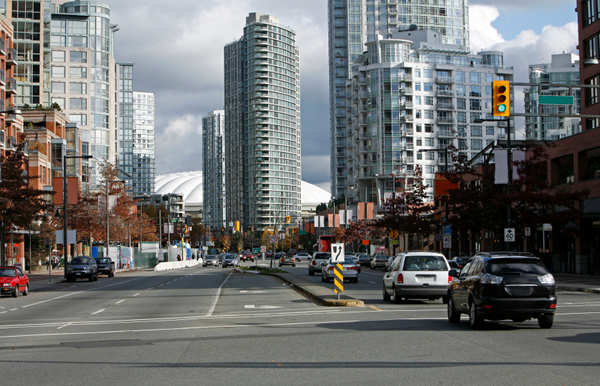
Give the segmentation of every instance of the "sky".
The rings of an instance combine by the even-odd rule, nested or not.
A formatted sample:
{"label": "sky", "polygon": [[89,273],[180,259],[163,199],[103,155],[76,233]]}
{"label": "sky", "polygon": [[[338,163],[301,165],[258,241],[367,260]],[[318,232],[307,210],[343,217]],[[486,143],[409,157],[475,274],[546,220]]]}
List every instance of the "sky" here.
{"label": "sky", "polygon": [[[329,161],[330,157],[329,136],[327,0],[176,0],[166,3],[162,0],[103,0],[111,6],[111,22],[120,25],[115,38],[115,59],[121,62],[134,62],[134,91],[154,92],[156,100],[156,174],[202,170],[202,118],[211,111],[223,108],[223,46],[242,37],[246,16],[252,12],[267,13],[277,17],[282,25],[291,27],[296,33],[296,43],[300,51],[302,154],[302,179],[329,191]],[[470,0],[471,51],[492,50],[504,52],[504,65],[515,67],[515,82],[526,82],[528,65],[551,61],[551,55],[564,52],[578,54],[576,1],[572,0],[505,0],[500,5],[489,0]]]}

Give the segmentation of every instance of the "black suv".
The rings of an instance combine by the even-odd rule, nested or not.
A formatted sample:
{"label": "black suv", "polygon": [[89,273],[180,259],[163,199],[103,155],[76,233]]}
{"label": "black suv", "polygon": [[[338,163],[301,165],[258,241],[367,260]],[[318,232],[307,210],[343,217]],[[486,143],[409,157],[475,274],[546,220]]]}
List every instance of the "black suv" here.
{"label": "black suv", "polygon": [[555,293],[555,282],[554,278],[543,264],[541,260],[535,257],[519,256],[495,256],[476,256],[457,274],[457,270],[450,270],[449,275],[456,278],[449,286],[448,293],[448,318],[450,322],[455,323],[459,322],[461,313],[468,314],[471,327],[475,329],[481,328],[485,319],[492,320],[503,320],[508,319],[516,322],[520,322],[537,317],[540,328],[552,328],[557,300]]}
{"label": "black suv", "polygon": [[105,274],[109,277],[114,277],[115,271],[115,265],[113,261],[109,258],[108,257],[104,257],[102,258],[96,258],[96,263],[98,270],[98,274]]}
{"label": "black suv", "polygon": [[67,281],[76,281],[77,278],[85,278],[87,277],[89,281],[97,281],[98,277],[98,268],[96,264],[96,260],[94,258],[87,256],[79,256],[73,258],[69,263],[67,267],[67,271],[66,276]]}

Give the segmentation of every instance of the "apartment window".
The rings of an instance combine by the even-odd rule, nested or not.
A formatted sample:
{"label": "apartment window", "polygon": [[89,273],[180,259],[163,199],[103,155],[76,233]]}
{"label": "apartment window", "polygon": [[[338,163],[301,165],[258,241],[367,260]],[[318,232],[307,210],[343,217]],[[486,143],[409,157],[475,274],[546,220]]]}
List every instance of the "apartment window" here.
{"label": "apartment window", "polygon": [[479,111],[481,110],[481,100],[479,99],[470,99],[470,110],[474,110]]}
{"label": "apartment window", "polygon": [[52,66],[51,76],[54,78],[65,78],[65,67],[63,66]]}
{"label": "apartment window", "polygon": [[476,72],[473,72],[469,73],[469,79],[471,84],[480,84],[481,82],[481,74]]}
{"label": "apartment window", "polygon": [[458,149],[461,150],[467,150],[468,148],[467,144],[467,140],[465,139],[458,139]]}
{"label": "apartment window", "polygon": [[583,11],[583,25],[584,27],[589,25],[600,19],[600,13],[599,0],[589,0],[582,2],[581,6]]}
{"label": "apartment window", "polygon": [[70,101],[70,109],[75,110],[86,110],[87,108],[87,99],[83,98],[70,98],[69,103]]}
{"label": "apartment window", "polygon": [[65,82],[52,82],[51,87],[52,85],[52,93],[63,94],[65,93]]}
{"label": "apartment window", "polygon": [[64,110],[65,108],[65,98],[57,98],[53,97],[52,100],[52,104],[56,103],[57,104],[60,106],[61,110]]}
{"label": "apartment window", "polygon": [[70,84],[69,82],[69,90],[71,94],[87,94],[87,85],[88,84],[84,83],[71,82]]}
{"label": "apartment window", "polygon": [[87,68],[85,67],[71,67],[69,70],[69,78],[74,79],[86,79],[87,77]]}
{"label": "apartment window", "polygon": [[68,46],[71,47],[87,47],[87,37],[83,36],[69,36],[68,39]]}
{"label": "apartment window", "polygon": [[74,123],[77,123],[83,126],[87,126],[87,115],[85,114],[70,114],[69,117],[70,121]]}
{"label": "apartment window", "polygon": [[83,51],[71,51],[69,55],[70,62],[73,63],[87,63],[87,52]]}
{"label": "apartment window", "polygon": [[482,137],[482,127],[478,126],[472,126],[471,129],[471,136],[474,137]]}
{"label": "apartment window", "polygon": [[472,141],[471,139],[471,149],[477,151],[483,150],[482,149],[482,140],[473,139]]}
{"label": "apartment window", "polygon": [[456,99],[457,103],[457,109],[462,110],[466,110],[466,99],[464,98],[458,98]]}
{"label": "apartment window", "polygon": [[51,57],[52,62],[65,62],[66,54],[65,56],[65,51],[52,51],[52,59]]}
{"label": "apartment window", "polygon": [[[588,106],[596,104],[599,102],[598,95],[599,93],[598,88],[585,88],[586,100],[586,106]],[[596,76],[590,78],[586,80],[586,84],[594,86],[600,86],[600,75],[596,75]]]}
{"label": "apartment window", "polygon": [[490,135],[491,136],[495,135],[495,128],[492,126],[486,126],[486,135]]}
{"label": "apartment window", "polygon": [[434,145],[434,138],[430,137],[425,137],[425,146],[429,147],[433,147]]}

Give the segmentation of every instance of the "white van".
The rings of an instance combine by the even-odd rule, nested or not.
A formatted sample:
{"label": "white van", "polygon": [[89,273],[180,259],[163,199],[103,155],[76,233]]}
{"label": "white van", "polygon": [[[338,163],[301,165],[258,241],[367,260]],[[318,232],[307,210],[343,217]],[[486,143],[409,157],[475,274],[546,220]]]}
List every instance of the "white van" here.
{"label": "white van", "polygon": [[404,299],[423,299],[436,300],[442,298],[443,302],[447,304],[448,296],[447,298],[448,284],[453,279],[449,275],[449,266],[444,255],[440,253],[424,251],[399,253],[393,260],[383,278],[383,301],[389,301],[393,295],[395,304],[399,303]]}

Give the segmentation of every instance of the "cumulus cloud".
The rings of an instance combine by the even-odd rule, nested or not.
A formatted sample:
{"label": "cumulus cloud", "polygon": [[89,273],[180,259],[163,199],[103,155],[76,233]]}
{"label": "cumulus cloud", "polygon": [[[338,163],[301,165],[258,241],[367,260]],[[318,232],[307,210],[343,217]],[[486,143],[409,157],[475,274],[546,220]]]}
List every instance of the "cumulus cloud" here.
{"label": "cumulus cloud", "polygon": [[168,173],[182,171],[202,170],[201,147],[202,128],[201,127],[201,117],[192,115],[184,115],[174,119],[162,130],[156,132],[156,157],[157,161],[162,163],[160,170],[157,170],[157,174]]}

